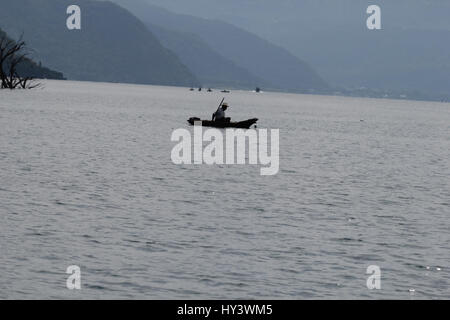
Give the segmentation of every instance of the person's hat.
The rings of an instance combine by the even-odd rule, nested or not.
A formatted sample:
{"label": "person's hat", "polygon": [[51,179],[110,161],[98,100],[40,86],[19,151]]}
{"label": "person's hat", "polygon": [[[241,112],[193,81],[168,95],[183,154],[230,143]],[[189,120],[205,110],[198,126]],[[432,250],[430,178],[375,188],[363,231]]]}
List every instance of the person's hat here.
{"label": "person's hat", "polygon": [[225,107],[229,107],[228,103],[223,103],[222,106]]}

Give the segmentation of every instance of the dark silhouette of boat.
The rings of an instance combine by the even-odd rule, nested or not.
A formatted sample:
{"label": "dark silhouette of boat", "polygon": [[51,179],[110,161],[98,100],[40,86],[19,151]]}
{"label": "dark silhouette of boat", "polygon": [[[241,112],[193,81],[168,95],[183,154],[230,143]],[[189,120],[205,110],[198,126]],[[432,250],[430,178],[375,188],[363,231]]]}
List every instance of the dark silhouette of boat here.
{"label": "dark silhouette of boat", "polygon": [[225,93],[229,93],[231,92],[227,90],[223,90],[220,92]]}
{"label": "dark silhouette of boat", "polygon": [[256,118],[250,119],[243,121],[238,122],[228,121],[218,121],[202,120],[196,117],[192,117],[188,120],[189,124],[194,125],[195,122],[200,121],[202,122],[202,126],[212,127],[219,128],[237,128],[248,129],[258,121],[258,119]]}

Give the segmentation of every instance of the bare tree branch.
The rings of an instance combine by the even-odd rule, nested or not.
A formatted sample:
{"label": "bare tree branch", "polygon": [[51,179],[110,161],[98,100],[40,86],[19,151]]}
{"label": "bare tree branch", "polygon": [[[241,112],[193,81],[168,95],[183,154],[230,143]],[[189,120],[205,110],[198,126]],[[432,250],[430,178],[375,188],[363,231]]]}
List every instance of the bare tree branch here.
{"label": "bare tree branch", "polygon": [[26,49],[26,44],[23,40],[23,36],[22,34],[17,42],[10,39],[4,33],[0,38],[0,76],[1,84],[0,88],[16,89],[17,88],[29,89],[39,87],[39,83],[36,84],[32,83],[34,79],[32,77],[19,75],[18,69],[21,64],[31,61],[28,57],[28,52]]}

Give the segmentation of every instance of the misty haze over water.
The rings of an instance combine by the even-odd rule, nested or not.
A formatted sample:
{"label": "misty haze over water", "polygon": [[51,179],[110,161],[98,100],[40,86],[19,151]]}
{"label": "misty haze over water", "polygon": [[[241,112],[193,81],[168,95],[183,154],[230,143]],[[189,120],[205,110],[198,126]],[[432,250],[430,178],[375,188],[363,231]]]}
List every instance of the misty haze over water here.
{"label": "misty haze over water", "polygon": [[[224,21],[242,28],[285,48],[312,66],[324,80],[337,89],[347,88],[380,90],[392,96],[404,93],[410,98],[434,98],[448,101],[450,97],[450,56],[450,2],[445,0],[428,1],[424,0],[380,0],[376,1],[360,0],[304,0],[298,1],[282,0],[278,1],[266,0],[232,0],[228,1],[212,0],[194,0],[190,1],[178,0],[113,0],[128,8],[133,9],[135,3],[146,3],[163,7],[177,13]],[[381,11],[382,30],[367,30],[366,23],[368,5],[380,5]],[[173,23],[171,27],[177,29],[177,24]],[[216,35],[221,38],[227,35]]]}

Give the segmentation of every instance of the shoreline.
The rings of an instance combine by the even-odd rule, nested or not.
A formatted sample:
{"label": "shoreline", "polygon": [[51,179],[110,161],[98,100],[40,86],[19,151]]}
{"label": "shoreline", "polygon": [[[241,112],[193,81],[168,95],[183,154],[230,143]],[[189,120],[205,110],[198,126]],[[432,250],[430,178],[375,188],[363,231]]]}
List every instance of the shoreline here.
{"label": "shoreline", "polygon": [[[450,99],[447,101],[436,100],[414,99],[390,97],[373,97],[360,95],[349,95],[325,93],[308,93],[280,91],[265,89],[259,93],[255,92],[254,90],[234,89],[226,89],[231,91],[228,93],[224,93],[220,92],[225,88],[216,88],[212,87],[213,92],[208,92],[205,90],[200,93],[197,90],[189,91],[191,87],[150,84],[132,83],[110,82],[94,81],[76,80],[64,79],[66,80],[50,79],[34,79],[38,82],[45,84],[45,82],[49,82],[68,83],[72,82],[89,84],[108,85],[115,85],[135,87],[145,87],[168,88],[184,89],[193,95],[194,93],[201,94],[215,94],[219,93],[226,96],[232,94],[233,92],[250,93],[263,96],[273,94],[279,94],[301,96],[316,96],[333,98],[354,99],[364,99],[378,101],[389,101],[420,102],[424,102],[444,104],[450,104]],[[45,86],[36,89],[44,90]]]}

